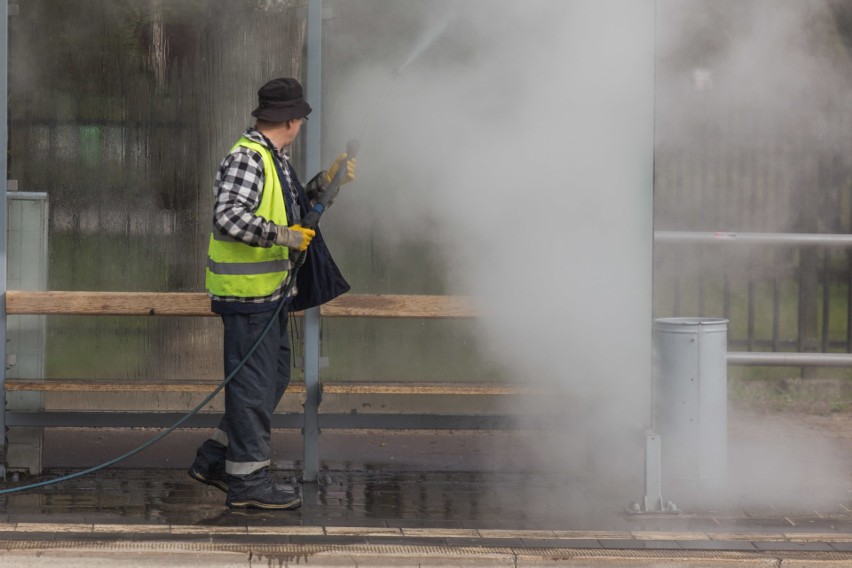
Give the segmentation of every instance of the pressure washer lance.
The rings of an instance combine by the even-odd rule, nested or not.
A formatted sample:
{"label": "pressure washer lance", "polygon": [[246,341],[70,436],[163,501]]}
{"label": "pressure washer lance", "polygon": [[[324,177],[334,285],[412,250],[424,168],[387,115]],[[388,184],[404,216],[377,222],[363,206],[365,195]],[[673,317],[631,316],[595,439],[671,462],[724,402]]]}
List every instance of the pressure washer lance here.
{"label": "pressure washer lance", "polygon": [[[341,182],[345,173],[345,168],[346,164],[342,164],[338,169],[328,186],[308,213],[300,222],[300,226],[315,230],[318,225],[320,217],[331,204],[338,194],[340,189]],[[360,147],[360,142],[357,138],[348,142],[346,148],[347,161],[355,158]],[[305,252],[299,252],[295,264],[304,262]]]}
{"label": "pressure washer lance", "polygon": [[[183,423],[203,409],[233,378],[249,360],[277,320],[281,310],[286,306],[289,296],[296,281],[296,276],[306,257],[306,253],[298,252],[293,262],[293,266],[288,275],[288,282],[272,316],[248,352],[227,377],[201,402],[166,430],[136,448],[108,461],[81,471],[36,483],[0,490],[0,495],[22,492],[71,480],[105,469],[123,461],[152,446],[180,427]],[[315,230],[323,213],[328,209],[339,192],[341,181],[344,175],[345,163],[338,170],[321,196],[301,222],[302,226]],[[360,146],[359,140],[355,139],[347,144],[347,159],[354,159]]]}

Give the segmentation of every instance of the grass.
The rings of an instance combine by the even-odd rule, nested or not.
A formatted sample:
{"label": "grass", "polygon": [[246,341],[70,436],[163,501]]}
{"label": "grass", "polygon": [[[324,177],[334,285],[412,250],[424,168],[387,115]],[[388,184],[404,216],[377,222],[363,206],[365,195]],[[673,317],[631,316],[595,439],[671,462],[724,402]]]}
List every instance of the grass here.
{"label": "grass", "polygon": [[794,377],[768,380],[730,376],[728,382],[728,395],[731,402],[756,410],[823,415],[852,412],[852,381],[842,378],[826,379],[802,378]]}
{"label": "grass", "polygon": [[[654,317],[690,316],[725,317],[729,319],[728,330],[729,349],[733,351],[795,351],[845,353],[849,321],[850,263],[845,251],[826,251],[809,258],[811,266],[820,272],[813,282],[801,308],[799,269],[804,259],[801,250],[775,248],[734,250],[733,246],[725,252],[718,248],[708,252],[689,249],[659,253],[655,265]],[[837,368],[797,370],[793,368],[749,367],[738,371],[744,378],[780,380],[794,376],[813,378],[852,378],[852,369]],[[823,270],[826,260],[829,266],[829,286],[826,291]],[[824,327],[826,292],[828,301],[828,325]],[[800,333],[806,340],[800,343]]]}

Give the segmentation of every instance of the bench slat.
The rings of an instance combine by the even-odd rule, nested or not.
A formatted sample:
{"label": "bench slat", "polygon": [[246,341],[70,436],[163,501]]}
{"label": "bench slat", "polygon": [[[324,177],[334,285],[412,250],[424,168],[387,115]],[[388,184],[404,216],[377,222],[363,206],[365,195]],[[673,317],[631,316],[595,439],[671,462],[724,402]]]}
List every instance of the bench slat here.
{"label": "bench slat", "polygon": [[[416,395],[497,395],[540,394],[540,392],[525,386],[483,384],[479,383],[396,383],[330,382],[321,384],[324,394]],[[5,385],[6,391],[73,392],[136,392],[209,393],[219,384],[211,381],[137,382],[99,380],[64,380],[56,379],[40,381],[36,380],[7,379]],[[293,383],[287,388],[287,393],[305,394],[305,383]]]}
{"label": "bench slat", "polygon": [[[120,382],[104,380],[49,380],[43,381],[33,380],[7,379],[5,385],[6,391],[74,392],[159,392],[182,393],[210,393],[218,386],[219,382],[190,382],[186,381],[172,382]],[[305,393],[304,384],[295,383],[289,386],[286,392],[299,393]]]}
{"label": "bench slat", "polygon": [[472,303],[471,298],[463,296],[417,295],[368,295],[346,294],[321,307],[321,315],[325,317],[369,317],[392,318],[472,318],[476,316]]}
{"label": "bench slat", "polygon": [[324,394],[392,394],[415,395],[423,394],[434,395],[500,395],[529,394],[534,391],[528,387],[474,383],[381,383],[377,382],[369,383],[330,382],[321,384]]}
{"label": "bench slat", "polygon": [[174,316],[215,316],[210,310],[210,302],[205,293],[158,293],[136,292],[77,292],[55,291],[7,291],[7,314],[59,315],[151,315]]}
{"label": "bench slat", "polygon": [[[6,302],[7,313],[21,315],[101,315],[216,316],[210,310],[210,303],[206,293],[98,292],[64,291],[8,291]],[[321,307],[321,315],[325,317],[433,318],[475,318],[475,312],[468,297],[458,296],[418,295],[366,295],[346,294]]]}

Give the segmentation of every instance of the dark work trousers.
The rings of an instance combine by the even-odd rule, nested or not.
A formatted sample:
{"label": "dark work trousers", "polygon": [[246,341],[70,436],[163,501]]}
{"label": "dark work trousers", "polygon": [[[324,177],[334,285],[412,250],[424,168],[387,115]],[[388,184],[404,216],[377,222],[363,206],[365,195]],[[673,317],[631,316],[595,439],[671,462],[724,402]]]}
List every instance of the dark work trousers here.
{"label": "dark work trousers", "polygon": [[[225,414],[218,428],[226,435],[226,472],[233,475],[246,475],[270,464],[270,441],[272,416],[290,381],[291,352],[288,335],[288,309],[281,310],[266,336],[246,363],[225,387]],[[253,314],[221,315],[224,325],[224,364],[226,376],[230,375],[254,344],[275,312],[271,311]]]}

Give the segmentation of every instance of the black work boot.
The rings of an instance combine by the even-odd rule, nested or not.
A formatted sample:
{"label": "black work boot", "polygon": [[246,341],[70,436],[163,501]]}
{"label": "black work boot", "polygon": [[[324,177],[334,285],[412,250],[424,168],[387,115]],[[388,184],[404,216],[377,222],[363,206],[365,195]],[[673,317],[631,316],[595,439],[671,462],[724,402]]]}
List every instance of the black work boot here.
{"label": "black work boot", "polygon": [[233,508],[252,508],[286,510],[298,509],[302,503],[300,496],[295,492],[274,485],[271,477],[267,468],[263,468],[244,476],[228,475],[228,495],[226,501],[226,505]]}
{"label": "black work boot", "polygon": [[228,484],[227,475],[225,471],[225,456],[227,447],[209,438],[198,448],[195,460],[188,470],[188,474],[194,479],[200,482],[217,488],[224,492],[228,492]]}

